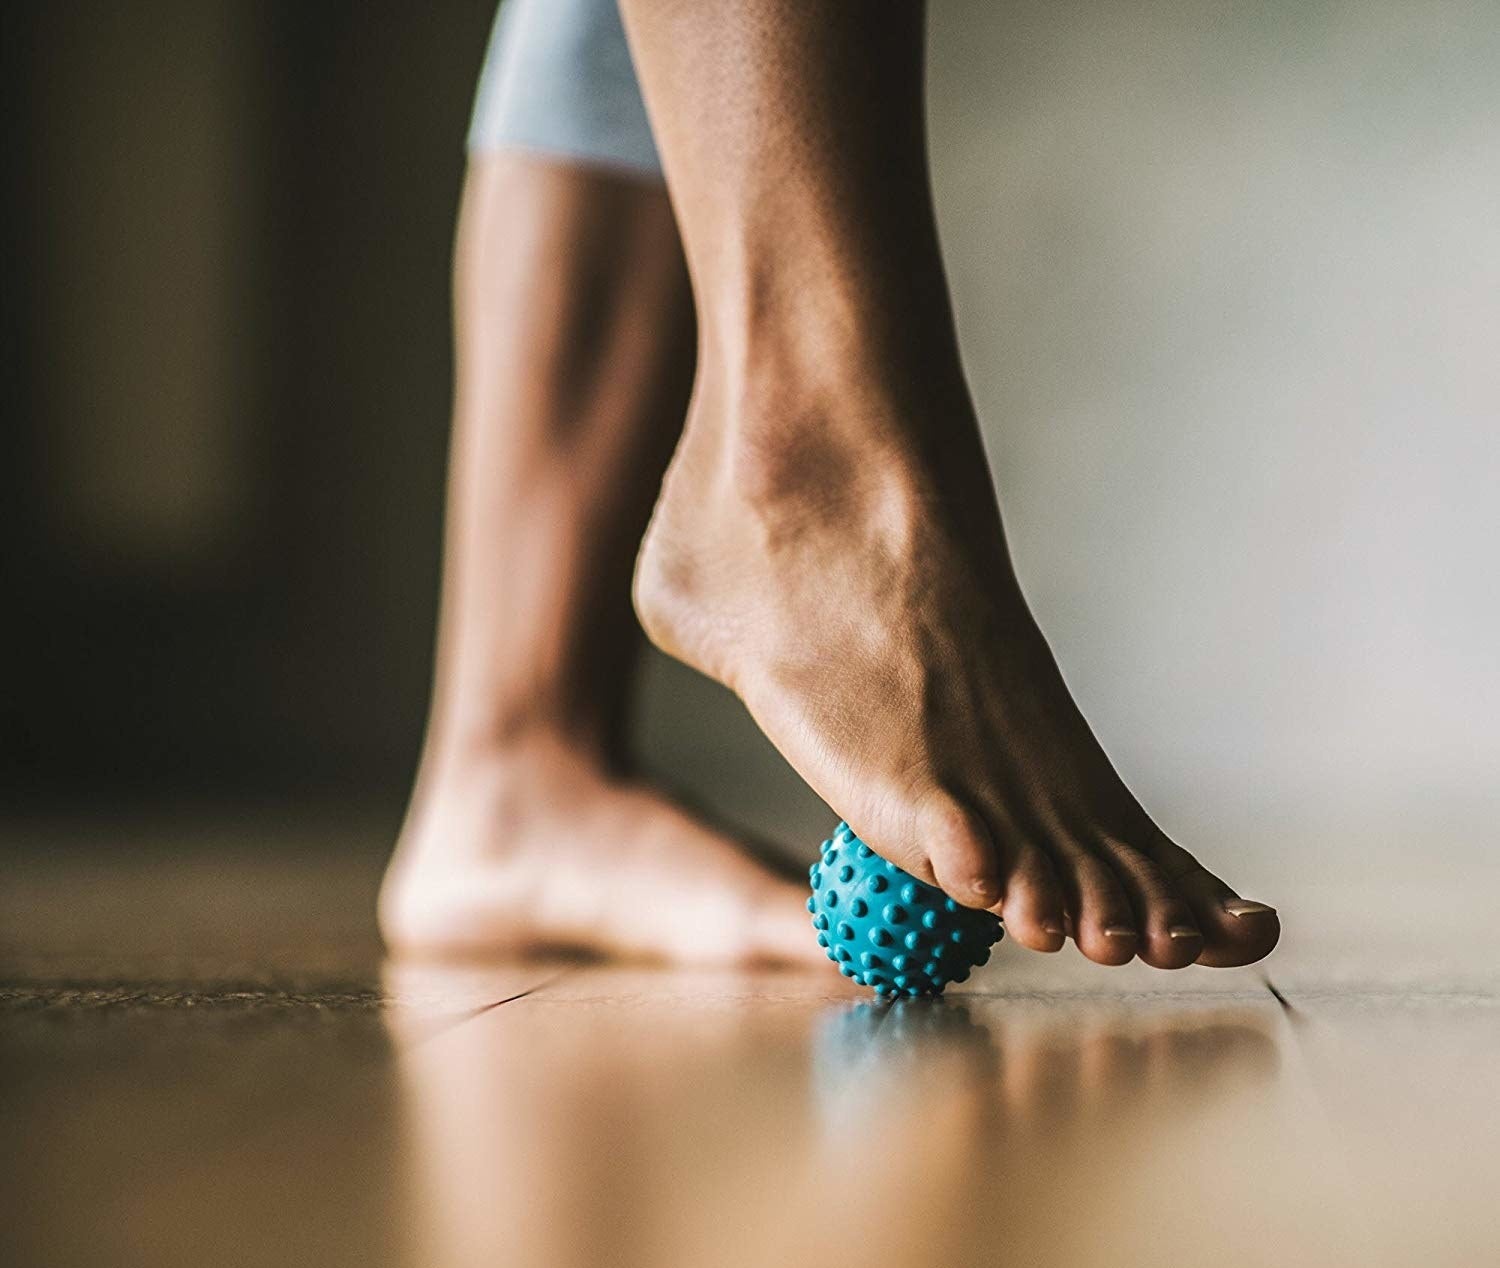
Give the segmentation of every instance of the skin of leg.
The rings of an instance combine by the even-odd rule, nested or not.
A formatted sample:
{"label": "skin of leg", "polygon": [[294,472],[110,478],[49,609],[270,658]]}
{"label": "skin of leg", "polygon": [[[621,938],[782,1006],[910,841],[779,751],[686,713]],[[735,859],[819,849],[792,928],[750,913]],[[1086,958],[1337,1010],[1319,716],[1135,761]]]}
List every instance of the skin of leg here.
{"label": "skin of leg", "polygon": [[1123,784],[1077,708],[1017,586],[957,344],[931,203],[923,118],[921,5],[832,0],[624,0],[622,8],[684,242],[699,319],[698,371],[689,417],[637,565],[635,601],[649,635],[664,648],[731,686],[793,765],[881,853],[972,906],[994,908],[1023,946],[1055,951],[1070,931],[1086,956],[1109,965],[1139,957],[1158,967],[1246,964],[1270,952],[1280,933],[1274,910],[1242,899],[1163,834]]}
{"label": "skin of leg", "polygon": [[693,959],[810,958],[815,954],[797,889],[756,863],[736,845],[623,772],[621,736],[629,678],[641,636],[630,602],[630,575],[640,538],[682,420],[692,376],[694,331],[691,297],[673,214],[660,183],[512,152],[475,155],[466,180],[455,255],[456,387],[434,701],[416,789],[379,904],[383,932],[392,948],[420,952],[481,952],[566,947]]}

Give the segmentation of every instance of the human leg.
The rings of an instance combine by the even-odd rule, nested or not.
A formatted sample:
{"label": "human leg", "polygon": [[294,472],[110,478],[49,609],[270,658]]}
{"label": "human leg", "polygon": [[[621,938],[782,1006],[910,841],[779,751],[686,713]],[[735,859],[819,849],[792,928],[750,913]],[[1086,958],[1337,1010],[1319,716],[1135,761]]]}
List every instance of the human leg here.
{"label": "human leg", "polygon": [[624,0],[623,8],[687,255],[699,320],[699,367],[689,418],[637,566],[636,606],[656,643],[732,687],[799,772],[878,851],[971,905],[995,908],[1023,946],[1055,951],[1070,929],[1082,951],[1100,963],[1243,964],[1267,954],[1280,932],[1274,911],[1239,896],[1163,833],[1122,782],[1076,706],[1018,588],[957,348],[928,189],[922,102],[921,5],[824,0]]}

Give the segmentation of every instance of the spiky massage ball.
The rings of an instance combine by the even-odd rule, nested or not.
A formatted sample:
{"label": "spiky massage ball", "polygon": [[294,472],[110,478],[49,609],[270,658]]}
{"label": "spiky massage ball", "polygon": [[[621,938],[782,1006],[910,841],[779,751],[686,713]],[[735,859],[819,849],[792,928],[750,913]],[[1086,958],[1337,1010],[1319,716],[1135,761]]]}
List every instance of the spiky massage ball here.
{"label": "spiky massage ball", "polygon": [[808,872],[813,892],[807,903],[819,944],[843,974],[885,996],[939,995],[949,983],[966,981],[972,968],[988,962],[992,945],[1002,937],[1001,921],[991,913],[969,909],[874,853],[845,822],[840,824]]}

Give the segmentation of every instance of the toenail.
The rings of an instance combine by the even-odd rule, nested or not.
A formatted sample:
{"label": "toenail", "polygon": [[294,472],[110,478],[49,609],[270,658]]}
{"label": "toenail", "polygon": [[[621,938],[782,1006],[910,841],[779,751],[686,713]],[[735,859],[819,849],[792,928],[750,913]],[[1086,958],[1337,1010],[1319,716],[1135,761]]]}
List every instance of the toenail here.
{"label": "toenail", "polygon": [[987,877],[981,877],[973,880],[971,886],[974,893],[979,897],[985,900],[987,905],[1000,897],[1000,887],[991,879]]}
{"label": "toenail", "polygon": [[1053,923],[1043,925],[1043,931],[1049,935],[1058,936],[1065,936],[1065,931],[1062,926]]}
{"label": "toenail", "polygon": [[1262,903],[1246,900],[1233,900],[1223,904],[1223,910],[1237,918],[1252,915],[1266,913],[1274,913],[1274,908]]}
{"label": "toenail", "polygon": [[1137,936],[1136,931],[1131,927],[1119,925],[1115,925],[1104,928],[1103,932],[1105,936],[1115,938],[1133,938]]}
{"label": "toenail", "polygon": [[1172,926],[1169,930],[1169,936],[1174,939],[1180,939],[1195,938],[1201,936],[1198,930],[1192,927],[1179,925],[1180,926]]}

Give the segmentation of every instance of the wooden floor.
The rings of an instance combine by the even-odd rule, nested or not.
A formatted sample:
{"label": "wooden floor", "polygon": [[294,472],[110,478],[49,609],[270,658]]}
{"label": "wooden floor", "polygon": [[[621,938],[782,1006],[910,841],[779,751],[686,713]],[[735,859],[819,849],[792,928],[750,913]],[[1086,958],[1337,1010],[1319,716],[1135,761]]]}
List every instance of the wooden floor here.
{"label": "wooden floor", "polygon": [[1373,932],[1342,890],[1307,899],[1300,913],[1330,918],[1272,959],[1266,971],[1098,971],[1071,954],[1042,959],[1010,948],[945,1002],[874,1006],[831,974],[723,974],[558,963],[451,968],[382,965],[367,919],[383,829],[332,820],[299,830],[249,815],[230,829],[161,825],[121,841],[21,828],[0,897],[1,1263],[27,1265],[722,1265],[1134,1264],[1462,1266],[1495,1263],[1500,1237],[1500,979],[1487,915],[1488,893],[1419,893],[1409,924],[1437,916],[1441,938]]}

